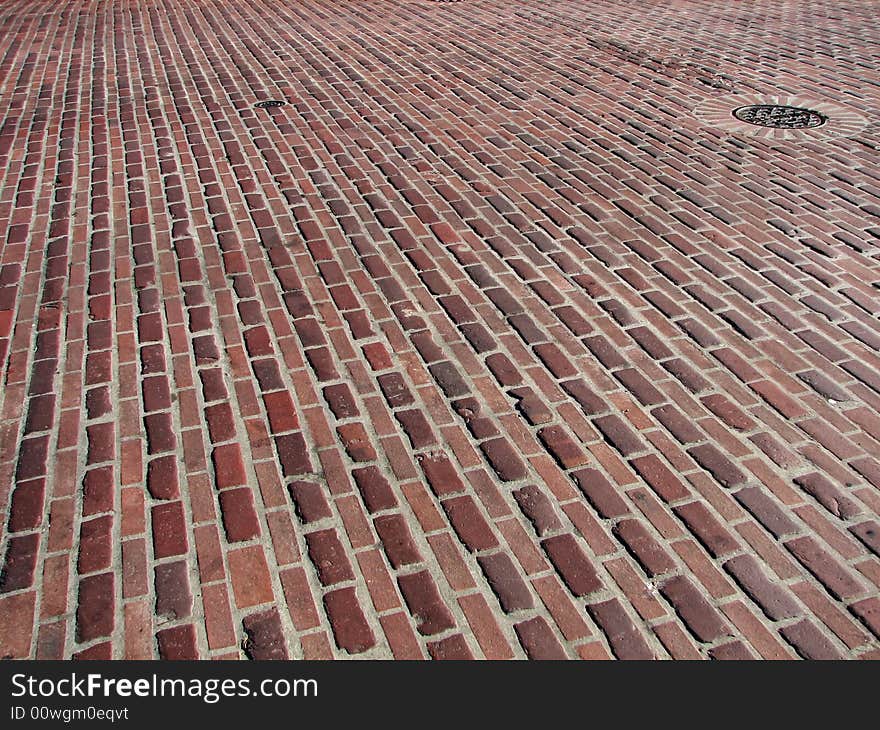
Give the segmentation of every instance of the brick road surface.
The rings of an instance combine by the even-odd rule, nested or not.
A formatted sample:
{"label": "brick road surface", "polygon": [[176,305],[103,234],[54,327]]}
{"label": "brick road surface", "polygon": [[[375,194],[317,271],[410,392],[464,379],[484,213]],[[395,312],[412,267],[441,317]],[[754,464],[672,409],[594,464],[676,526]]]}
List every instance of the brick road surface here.
{"label": "brick road surface", "polygon": [[[880,35],[874,2],[669,0],[503,2],[187,0],[6,0],[0,8],[0,511],[0,656],[49,658],[880,658],[880,156]],[[778,132],[736,121],[731,111],[754,101],[812,106],[828,119],[820,128]]]}

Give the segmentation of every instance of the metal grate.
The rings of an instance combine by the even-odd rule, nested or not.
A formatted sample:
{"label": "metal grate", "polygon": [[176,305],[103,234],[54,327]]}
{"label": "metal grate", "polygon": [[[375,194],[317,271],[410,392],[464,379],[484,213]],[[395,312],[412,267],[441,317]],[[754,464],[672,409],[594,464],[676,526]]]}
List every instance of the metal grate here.
{"label": "metal grate", "polygon": [[739,107],[733,111],[733,116],[741,121],[758,126],[782,129],[802,129],[819,127],[826,123],[827,117],[817,111],[805,108],[780,105],[752,105]]}
{"label": "metal grate", "polygon": [[279,107],[284,105],[288,102],[281,100],[265,100],[267,101],[262,101],[255,104],[255,108],[270,108]]}

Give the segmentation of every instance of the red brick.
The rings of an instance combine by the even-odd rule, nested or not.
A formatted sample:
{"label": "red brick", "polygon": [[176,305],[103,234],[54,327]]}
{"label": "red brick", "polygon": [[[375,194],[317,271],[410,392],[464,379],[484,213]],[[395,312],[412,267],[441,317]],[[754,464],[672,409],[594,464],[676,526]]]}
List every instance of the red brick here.
{"label": "red brick", "polygon": [[294,476],[311,473],[313,469],[304,436],[300,433],[294,433],[275,437],[276,448],[284,476]]}
{"label": "red brick", "polygon": [[539,538],[563,529],[563,525],[549,498],[536,485],[528,485],[513,492],[514,497],[523,513],[530,520]]}
{"label": "red brick", "polygon": [[182,502],[176,501],[154,506],[151,510],[154,554],[157,559],[183,554],[187,553],[188,547],[186,524]]}
{"label": "red brick", "polygon": [[436,642],[427,642],[427,648],[431,656],[435,660],[473,660],[474,657],[463,636],[459,633]]}
{"label": "red brick", "polygon": [[856,517],[864,511],[855,501],[847,496],[825,476],[817,472],[813,472],[796,478],[793,482],[802,488],[805,492],[813,497],[834,516],[846,520]]}
{"label": "red brick", "polygon": [[398,502],[387,480],[376,466],[368,466],[351,470],[368,512],[373,513],[396,507]]}
{"label": "red brick", "polygon": [[743,472],[739,469],[713,444],[704,444],[687,449],[688,453],[724,487],[733,488],[742,484],[747,480]]}
{"label": "red brick", "polygon": [[374,461],[377,457],[375,450],[370,442],[370,438],[361,423],[339,425],[336,430],[345,449],[352,460],[359,462]]}
{"label": "red brick", "polygon": [[273,434],[293,430],[299,427],[299,422],[291,396],[286,390],[262,395],[269,419],[270,429]]}
{"label": "red brick", "polygon": [[114,588],[114,577],[112,573],[106,573],[86,577],[80,580],[79,584],[76,617],[76,640],[81,643],[90,641],[97,638],[111,635],[114,628],[115,605]]}
{"label": "red brick", "polygon": [[245,484],[247,480],[240,447],[238,444],[229,444],[215,447],[212,453],[212,460],[215,472],[215,482],[218,489],[224,489]]}
{"label": "red brick", "polygon": [[875,597],[871,597],[851,604],[849,608],[851,612],[861,620],[864,624],[876,637],[880,638],[880,599]]}
{"label": "red brick", "polygon": [[582,596],[602,589],[602,584],[595,569],[572,534],[564,534],[542,540],[541,544],[565,584],[574,596]]}
{"label": "red brick", "polygon": [[443,508],[460,540],[471,553],[492,548],[499,544],[488,523],[482,515],[473,498],[465,495],[446,499],[442,501]]}
{"label": "red brick", "polygon": [[677,576],[666,581],[661,587],[661,593],[673,606],[681,619],[697,639],[703,642],[711,642],[717,640],[730,633],[726,623],[709,603],[705,597],[695,588],[689,579],[683,576]]}
{"label": "red brick", "polygon": [[155,567],[154,583],[156,596],[155,610],[157,616],[169,619],[180,619],[190,616],[193,601],[189,583],[187,562],[182,561],[160,564]]}
{"label": "red brick", "polygon": [[17,483],[13,492],[9,513],[8,530],[12,533],[32,530],[40,526],[43,520],[46,481],[45,477]]}
{"label": "red brick", "polygon": [[426,570],[412,574],[398,576],[398,583],[408,608],[415,620],[419,633],[423,635],[432,635],[454,627],[455,623],[451,613],[443,601],[434,582]]}
{"label": "red brick", "polygon": [[323,488],[316,482],[298,480],[291,483],[288,488],[296,509],[296,513],[302,523],[306,524],[331,517],[332,513],[324,494]]}
{"label": "red brick", "polygon": [[112,528],[113,524],[112,516],[104,516],[81,522],[78,562],[78,572],[82,574],[110,568],[113,546]]}
{"label": "red brick", "polygon": [[0,656],[13,659],[26,659],[31,655],[32,633],[35,613],[36,593],[32,591],[9,596],[0,596],[0,615],[4,616],[4,620],[0,622]]}
{"label": "red brick", "polygon": [[623,542],[650,577],[667,573],[674,570],[676,566],[674,561],[640,521],[633,519],[626,519],[617,523],[613,530],[614,535]]}
{"label": "red brick", "polygon": [[563,660],[568,658],[562,646],[543,617],[539,616],[514,625],[514,629],[519,640],[529,659],[536,660]]}
{"label": "red brick", "polygon": [[0,592],[6,593],[26,588],[33,585],[38,553],[40,537],[38,533],[12,537],[8,540],[5,558],[0,579]]}
{"label": "red brick", "polygon": [[287,650],[279,614],[277,607],[248,615],[243,620],[243,629],[246,636],[243,648],[247,656],[253,660],[287,660],[289,656]]}
{"label": "red brick", "polygon": [[194,660],[199,658],[195,628],[192,624],[187,624],[157,631],[156,637],[160,658],[167,660]]}
{"label": "red brick", "polygon": [[683,520],[690,530],[715,558],[719,558],[739,550],[740,544],[720,523],[702,502],[692,502],[684,505],[677,506],[673,510],[678,517]]}
{"label": "red brick", "polygon": [[210,439],[212,443],[217,443],[236,438],[236,430],[231,405],[225,402],[207,406],[205,409],[205,419],[207,423]]}
{"label": "red brick", "polygon": [[249,487],[225,490],[219,494],[220,507],[227,540],[231,543],[250,540],[261,535],[261,529],[254,505],[253,492]]}
{"label": "red brick", "polygon": [[621,496],[621,490],[614,487],[597,469],[582,469],[572,473],[572,477],[576,480],[578,487],[601,517],[606,518],[620,517],[629,513],[629,507]]}
{"label": "red brick", "polygon": [[404,566],[422,562],[422,557],[413,540],[405,518],[401,514],[382,515],[374,519],[374,525],[383,545],[389,561],[395,569]]}
{"label": "red brick", "polygon": [[478,562],[485,575],[490,586],[498,598],[503,611],[507,613],[533,608],[534,603],[527,586],[510,557],[505,553],[495,553],[490,555],[485,555],[478,558]]}
{"label": "red brick", "polygon": [[493,469],[503,481],[513,481],[525,478],[527,474],[526,468],[516,451],[506,438],[495,438],[481,443],[480,447]]}
{"label": "red brick", "polygon": [[538,430],[537,435],[563,469],[570,469],[585,465],[591,461],[585,450],[578,445],[561,426],[549,426]]}
{"label": "red brick", "polygon": [[272,601],[274,596],[267,563],[263,550],[260,546],[253,546],[230,551],[228,555],[229,568],[236,605],[240,608],[244,608]]}
{"label": "red brick", "polygon": [[865,592],[865,588],[840,562],[836,560],[811,536],[789,540],[784,546],[822,583],[829,592],[839,600],[844,600],[855,597]]}
{"label": "red brick", "polygon": [[432,452],[418,455],[417,460],[433,492],[439,497],[465,491],[465,487],[456,469],[446,455],[441,452]]}
{"label": "red brick", "polygon": [[334,528],[310,533],[306,535],[306,541],[310,558],[317,571],[319,579],[324,586],[330,586],[340,582],[354,580],[354,574],[345,550]]}
{"label": "red brick", "polygon": [[617,599],[587,605],[587,611],[605,634],[616,658],[623,659],[648,660],[657,658],[643,635],[638,630]]}
{"label": "red brick", "polygon": [[375,637],[364,616],[354,588],[343,588],[327,593],[324,597],[324,603],[337,646],[350,654],[362,653],[375,646]]}
{"label": "red brick", "polygon": [[147,465],[147,488],[153,499],[166,500],[178,499],[180,495],[178,469],[178,458],[175,454],[153,458]]}
{"label": "red brick", "polygon": [[394,416],[401,424],[409,439],[413,449],[419,449],[426,448],[433,445],[437,442],[428,420],[422,411],[417,409],[402,411],[397,411]]}
{"label": "red brick", "polygon": [[798,532],[799,528],[783,511],[765,491],[758,487],[749,487],[737,491],[734,496],[767,530],[777,538]]}
{"label": "red brick", "polygon": [[806,659],[819,660],[838,660],[844,658],[838,648],[809,621],[805,619],[797,623],[782,628],[780,632],[786,640],[793,646],[800,656]]}
{"label": "red brick", "polygon": [[87,427],[88,446],[87,463],[92,464],[115,460],[115,431],[113,423],[91,425]]}
{"label": "red brick", "polygon": [[795,617],[801,614],[800,608],[792,596],[777,583],[772,580],[765,574],[757,560],[750,555],[741,555],[726,561],[723,566],[734,578],[746,594],[759,605],[768,618],[775,620]]}

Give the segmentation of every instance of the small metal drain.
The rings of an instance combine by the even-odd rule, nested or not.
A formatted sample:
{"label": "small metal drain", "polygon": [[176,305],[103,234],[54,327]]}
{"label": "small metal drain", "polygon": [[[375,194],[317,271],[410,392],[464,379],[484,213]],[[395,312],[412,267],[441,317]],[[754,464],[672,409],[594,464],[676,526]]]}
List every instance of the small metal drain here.
{"label": "small metal drain", "polygon": [[827,122],[828,118],[824,115],[814,110],[799,107],[780,105],[761,104],[737,107],[733,112],[733,116],[740,121],[757,126],[779,129],[808,129],[821,126]]}
{"label": "small metal drain", "polygon": [[262,101],[255,104],[255,108],[271,108],[283,106],[288,102],[281,100],[268,100],[266,101]]}

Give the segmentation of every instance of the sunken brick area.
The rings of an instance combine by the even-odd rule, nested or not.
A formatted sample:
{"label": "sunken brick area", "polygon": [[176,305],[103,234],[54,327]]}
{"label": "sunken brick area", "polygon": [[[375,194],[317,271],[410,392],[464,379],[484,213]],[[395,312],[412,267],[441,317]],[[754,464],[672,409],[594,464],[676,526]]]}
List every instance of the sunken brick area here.
{"label": "sunken brick area", "polygon": [[[0,19],[0,656],[51,658],[878,658],[880,654],[880,205],[880,31],[873,2],[553,1],[4,0]],[[818,104],[829,121],[814,130],[747,129],[725,110],[792,99]]]}

